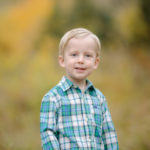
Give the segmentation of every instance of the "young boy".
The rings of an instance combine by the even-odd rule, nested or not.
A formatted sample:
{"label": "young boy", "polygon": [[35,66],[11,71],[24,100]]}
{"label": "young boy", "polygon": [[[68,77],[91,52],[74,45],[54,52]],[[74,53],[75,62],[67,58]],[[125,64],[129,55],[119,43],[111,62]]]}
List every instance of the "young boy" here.
{"label": "young boy", "polygon": [[42,101],[41,107],[40,118],[40,130],[43,150],[118,150],[118,143],[116,133],[112,121],[110,113],[107,106],[106,100],[103,94],[97,89],[94,86],[87,78],[98,66],[99,62],[99,58],[100,52],[101,47],[100,42],[96,35],[86,29],[82,28],[78,28],[67,32],[62,38],[60,42],[59,49],[59,63],[61,67],[65,68],[66,74],[58,84],[45,95]]}

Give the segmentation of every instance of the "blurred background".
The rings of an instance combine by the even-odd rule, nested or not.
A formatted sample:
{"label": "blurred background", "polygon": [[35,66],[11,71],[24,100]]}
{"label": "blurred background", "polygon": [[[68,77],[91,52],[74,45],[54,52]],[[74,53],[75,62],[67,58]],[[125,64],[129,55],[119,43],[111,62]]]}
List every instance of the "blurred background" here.
{"label": "blurred background", "polygon": [[59,82],[64,72],[59,66],[57,61],[59,40],[65,32],[73,28],[80,27],[86,28],[94,32],[100,39],[102,44],[101,61],[98,70],[93,73],[89,79],[94,83],[96,87],[100,89],[106,97],[118,135],[120,150],[150,150],[150,144],[149,140],[150,136],[150,8],[150,0],[60,0],[0,0],[0,150],[41,150],[40,131],[39,126],[40,106],[42,98],[46,92]]}

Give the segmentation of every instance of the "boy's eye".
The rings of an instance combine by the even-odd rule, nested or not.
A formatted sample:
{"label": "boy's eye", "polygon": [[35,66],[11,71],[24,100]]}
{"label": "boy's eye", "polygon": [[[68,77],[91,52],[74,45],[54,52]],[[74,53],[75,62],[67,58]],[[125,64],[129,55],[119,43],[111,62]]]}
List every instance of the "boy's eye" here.
{"label": "boy's eye", "polygon": [[77,54],[76,53],[72,53],[71,56],[77,56]]}
{"label": "boy's eye", "polygon": [[84,55],[87,57],[92,57],[92,55],[88,54]]}

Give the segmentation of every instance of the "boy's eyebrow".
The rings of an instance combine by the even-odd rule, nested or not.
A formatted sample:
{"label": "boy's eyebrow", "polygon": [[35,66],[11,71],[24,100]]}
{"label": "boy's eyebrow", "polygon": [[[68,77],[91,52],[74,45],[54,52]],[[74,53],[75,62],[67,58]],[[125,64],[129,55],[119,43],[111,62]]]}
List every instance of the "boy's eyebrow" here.
{"label": "boy's eyebrow", "polygon": [[74,52],[78,51],[78,49],[74,49],[76,48],[72,49],[71,48],[70,52]]}

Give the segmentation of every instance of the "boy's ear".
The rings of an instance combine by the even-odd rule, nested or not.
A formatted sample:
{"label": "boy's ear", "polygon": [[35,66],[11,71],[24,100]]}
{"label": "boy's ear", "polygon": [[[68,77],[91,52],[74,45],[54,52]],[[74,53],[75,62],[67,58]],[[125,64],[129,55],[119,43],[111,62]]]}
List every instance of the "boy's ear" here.
{"label": "boy's ear", "polygon": [[58,58],[59,64],[61,67],[65,67],[64,58],[63,56],[59,56]]}
{"label": "boy's ear", "polygon": [[99,57],[96,57],[95,62],[94,69],[97,69],[98,65],[99,65],[100,59]]}

